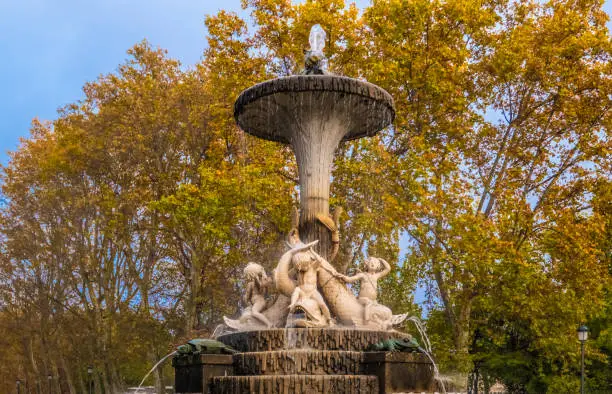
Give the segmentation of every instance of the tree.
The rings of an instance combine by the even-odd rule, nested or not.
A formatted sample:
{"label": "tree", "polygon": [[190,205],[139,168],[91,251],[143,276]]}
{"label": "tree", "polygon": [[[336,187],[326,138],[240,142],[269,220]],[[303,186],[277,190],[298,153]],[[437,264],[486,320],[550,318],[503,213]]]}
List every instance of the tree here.
{"label": "tree", "polygon": [[[578,350],[567,340],[581,321],[601,328],[608,318],[610,274],[608,189],[610,169],[610,40],[600,2],[496,2],[377,0],[362,12],[340,0],[310,1],[294,4],[287,0],[247,0],[254,26],[226,10],[207,17],[208,47],[201,62],[189,71],[145,43],[137,44],[119,70],[85,86],[85,99],[65,108],[53,123],[33,123],[32,137],[24,142],[3,170],[1,235],[3,303],[0,314],[28,327],[23,343],[9,336],[17,366],[32,383],[49,369],[76,392],[83,388],[84,366],[94,359],[100,387],[119,387],[127,371],[143,372],[134,364],[157,361],[175,340],[212,331],[221,315],[237,312],[241,268],[246,261],[258,260],[271,269],[280,251],[296,199],[297,173],[290,149],[243,134],[234,123],[232,105],[239,92],[259,81],[300,71],[310,26],[319,22],[328,33],[327,51],[330,71],[375,82],[393,94],[397,109],[395,125],[374,138],[341,144],[334,163],[331,205],[343,209],[338,266],[351,271],[370,253],[391,261],[394,271],[382,283],[382,300],[397,310],[418,312],[411,294],[419,280],[430,288],[429,326],[437,356],[448,370],[472,371],[471,388],[499,378],[516,392],[552,390],[570,385]],[[605,370],[607,346],[589,352],[589,361]],[[604,343],[609,334],[598,327],[595,339]],[[125,334],[138,330],[145,343]],[[608,377],[592,372],[599,382]]]}
{"label": "tree", "polygon": [[[266,258],[264,245],[277,242],[288,227],[293,182],[276,169],[284,167],[287,154],[267,144],[258,144],[237,133],[226,105],[219,108],[206,66],[185,73],[177,62],[165,58],[164,53],[142,42],[129,51],[132,58],[117,71],[85,86],[85,99],[64,109],[52,124],[33,123],[32,135],[11,158],[9,166],[4,168],[3,193],[7,200],[2,212],[6,312],[31,329],[24,343],[22,367],[29,383],[44,380],[52,365],[62,365],[71,392],[85,391],[86,378],[84,366],[94,365],[97,390],[118,391],[127,370],[134,370],[140,376],[145,374],[144,366],[134,369],[131,364],[144,353],[151,365],[166,353],[174,329],[175,339],[192,335],[191,329],[212,330],[223,313],[234,313],[236,295],[224,283],[227,277],[236,277],[241,264],[249,258]],[[157,372],[156,385],[163,390],[163,375]],[[46,349],[64,349],[59,355],[49,354]],[[262,245],[260,254],[252,254],[254,244]],[[201,318],[205,313],[211,317],[204,323]]]}

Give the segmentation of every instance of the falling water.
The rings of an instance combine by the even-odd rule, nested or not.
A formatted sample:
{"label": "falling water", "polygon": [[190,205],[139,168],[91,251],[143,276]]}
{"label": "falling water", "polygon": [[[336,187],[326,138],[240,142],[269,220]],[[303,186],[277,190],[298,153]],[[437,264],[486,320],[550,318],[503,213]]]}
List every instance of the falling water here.
{"label": "falling water", "polygon": [[444,382],[439,372],[439,370],[431,354],[423,348],[419,347],[418,349],[429,358],[433,365],[434,373],[434,380],[438,382],[440,384],[443,394],[446,394],[446,390],[445,387]]}
{"label": "falling water", "polygon": [[430,353],[432,352],[431,344],[428,337],[426,333],[426,330],[421,320],[419,319],[415,316],[411,316],[406,319],[406,320],[412,322],[415,326],[421,337],[426,351]]}
{"label": "falling water", "polygon": [[297,346],[298,334],[296,330],[292,328],[286,328],[285,331],[286,344],[285,349],[295,349]]}
{"label": "falling water", "polygon": [[135,392],[135,394],[138,393],[148,376],[164,361],[169,357],[175,354],[178,351],[173,351],[165,356],[157,362],[145,376],[140,383],[138,387]]}
{"label": "falling water", "polygon": [[220,324],[216,326],[211,336],[212,339],[217,339],[217,338],[225,333],[226,327],[224,324]]}
{"label": "falling water", "polygon": [[405,320],[412,322],[415,326],[421,338],[425,348],[418,347],[418,349],[427,356],[433,365],[434,373],[434,378],[440,385],[443,393],[445,394],[446,392],[445,386],[440,374],[438,367],[434,360],[432,356],[432,351],[431,344],[427,335],[426,330],[421,320],[415,316],[410,316]]}

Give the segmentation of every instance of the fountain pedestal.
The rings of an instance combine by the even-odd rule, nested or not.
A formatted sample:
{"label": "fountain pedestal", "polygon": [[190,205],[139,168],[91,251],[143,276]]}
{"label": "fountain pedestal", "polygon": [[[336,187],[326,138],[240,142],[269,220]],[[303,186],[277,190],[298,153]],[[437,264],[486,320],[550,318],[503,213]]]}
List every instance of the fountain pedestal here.
{"label": "fountain pedestal", "polygon": [[379,394],[389,393],[412,392],[427,392],[433,390],[435,386],[433,365],[426,355],[419,353],[385,352],[365,352],[362,362],[365,374],[376,376],[378,380],[379,390]]}
{"label": "fountain pedestal", "polygon": [[[431,391],[434,386],[433,364],[422,353],[372,352],[365,350],[372,344],[394,338],[406,338],[410,335],[395,332],[347,329],[317,328],[289,328],[239,332],[220,336],[217,340],[241,352],[233,355],[198,355],[175,360],[176,376],[176,393],[326,393],[385,393],[419,391]],[[189,377],[191,384],[188,388],[184,382]]]}
{"label": "fountain pedestal", "polygon": [[175,393],[209,393],[209,387],[213,377],[220,376],[230,376],[234,375],[234,361],[232,355],[222,354],[202,354],[194,355],[188,354],[173,358],[172,366],[175,368]]}

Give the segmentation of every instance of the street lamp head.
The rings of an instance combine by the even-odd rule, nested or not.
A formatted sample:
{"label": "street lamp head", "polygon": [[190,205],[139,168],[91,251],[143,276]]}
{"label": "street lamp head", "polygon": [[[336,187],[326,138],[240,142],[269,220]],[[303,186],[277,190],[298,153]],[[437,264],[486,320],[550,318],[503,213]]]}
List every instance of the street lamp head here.
{"label": "street lamp head", "polygon": [[93,372],[93,366],[88,366],[87,371],[87,372],[90,376]]}
{"label": "street lamp head", "polygon": [[583,342],[587,340],[588,336],[588,327],[584,326],[586,325],[582,325],[578,328],[577,333],[578,331],[578,337],[579,341]]}
{"label": "street lamp head", "polygon": [[47,377],[49,381],[53,379],[53,376],[50,374],[49,373]]}

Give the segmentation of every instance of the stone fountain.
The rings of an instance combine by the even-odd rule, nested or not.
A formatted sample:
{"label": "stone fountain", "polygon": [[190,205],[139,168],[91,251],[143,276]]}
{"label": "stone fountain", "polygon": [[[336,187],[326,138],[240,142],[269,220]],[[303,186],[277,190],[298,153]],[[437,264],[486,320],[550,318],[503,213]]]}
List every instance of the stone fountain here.
{"label": "stone fountain", "polygon": [[[367,82],[326,73],[324,52],[325,32],[316,24],[310,32],[310,50],[306,54],[306,67],[301,74],[263,82],[242,92],[235,103],[235,120],[244,131],[257,137],[290,145],[295,153],[299,171],[300,193],[300,208],[288,237],[289,250],[281,256],[273,275],[269,276],[260,264],[248,263],[244,271],[246,285],[244,299],[247,307],[236,320],[224,316],[224,329],[216,345],[179,355],[173,361],[176,371],[176,392],[252,393],[311,392],[380,393],[406,391],[427,391],[433,388],[434,374],[433,364],[410,335],[394,331],[393,327],[407,318],[406,314],[394,315],[389,308],[377,302],[378,279],[389,272],[390,266],[385,260],[370,256],[364,264],[364,271],[350,278],[337,271],[333,263],[338,250],[339,210],[330,215],[329,196],[331,169],[335,151],[340,142],[374,135],[392,123],[395,114],[392,97],[382,88]],[[356,297],[345,283],[360,282],[360,294]]]}

